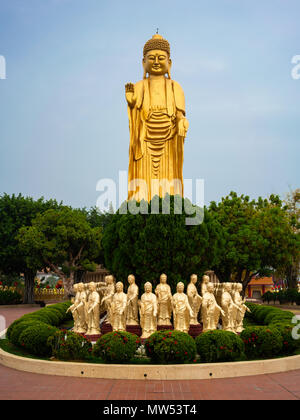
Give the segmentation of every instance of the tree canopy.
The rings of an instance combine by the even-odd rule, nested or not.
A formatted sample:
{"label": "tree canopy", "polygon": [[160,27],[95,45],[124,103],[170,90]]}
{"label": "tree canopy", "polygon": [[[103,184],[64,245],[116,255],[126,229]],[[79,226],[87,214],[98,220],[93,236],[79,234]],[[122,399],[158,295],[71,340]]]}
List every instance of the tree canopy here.
{"label": "tree canopy", "polygon": [[37,269],[43,268],[40,266],[28,266],[27,261],[17,239],[19,229],[24,226],[30,226],[33,218],[44,211],[51,208],[59,208],[61,204],[54,200],[45,200],[42,198],[35,200],[30,197],[25,197],[21,195],[9,195],[5,193],[0,196],[0,241],[1,245],[0,250],[0,271],[5,274],[17,274],[24,273],[25,277],[25,286],[24,303],[33,303],[33,293],[34,277]]}
{"label": "tree canopy", "polygon": [[[196,225],[186,225],[187,213],[183,210],[182,214],[176,214],[174,197],[170,197],[170,214],[162,214],[162,207],[165,200],[159,199],[160,214],[151,214],[151,203],[134,203],[138,207],[142,207],[143,211],[137,214],[120,214],[119,210],[112,218],[104,231],[102,241],[106,268],[116,275],[117,279],[127,285],[127,278],[130,273],[135,274],[137,283],[142,289],[145,282],[150,281],[154,287],[159,282],[159,278],[162,273],[167,274],[169,283],[174,293],[177,282],[182,281],[187,284],[190,275],[194,273],[200,276],[213,265],[217,264],[222,252],[222,231],[219,222],[211,217],[207,210],[203,208],[204,214],[203,223]],[[182,208],[184,208],[184,200],[182,199]]]}
{"label": "tree canopy", "polygon": [[294,235],[286,208],[278,196],[271,195],[269,199],[250,200],[248,196],[241,195],[231,192],[229,196],[223,198],[219,204],[212,202],[209,208],[210,215],[221,224],[225,241],[225,251],[222,255],[217,265],[211,266],[222,282],[233,280],[243,283],[244,290],[254,274],[266,275],[291,263],[294,257],[299,251],[299,236]]}
{"label": "tree canopy", "polygon": [[18,240],[21,249],[25,256],[26,263],[29,267],[44,266],[50,267],[53,272],[60,276],[63,280],[66,294],[71,294],[74,279],[74,275],[77,270],[94,271],[97,265],[96,262],[100,252],[101,246],[101,239],[102,229],[98,227],[92,228],[86,219],[86,215],[80,210],[67,207],[63,207],[59,209],[51,209],[37,215],[32,221],[31,226],[24,227],[19,230]]}

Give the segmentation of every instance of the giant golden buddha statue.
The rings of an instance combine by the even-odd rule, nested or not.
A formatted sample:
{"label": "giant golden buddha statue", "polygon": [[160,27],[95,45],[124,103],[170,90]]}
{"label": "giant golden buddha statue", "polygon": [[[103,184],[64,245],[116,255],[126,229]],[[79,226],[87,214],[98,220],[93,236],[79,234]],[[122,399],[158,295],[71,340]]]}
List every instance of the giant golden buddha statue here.
{"label": "giant golden buddha statue", "polygon": [[143,52],[143,61],[144,75],[143,79],[135,84],[129,83],[125,85],[125,91],[128,109],[130,137],[128,183],[128,200],[133,199],[140,201],[144,199],[149,202],[155,194],[162,197],[167,193],[172,195],[179,194],[183,197],[183,177],[182,173],[183,165],[184,143],[189,123],[185,117],[185,102],[184,93],[180,85],[175,81],[171,79],[170,72],[172,63],[170,57],[170,45],[161,35],[156,34],[146,42]]}

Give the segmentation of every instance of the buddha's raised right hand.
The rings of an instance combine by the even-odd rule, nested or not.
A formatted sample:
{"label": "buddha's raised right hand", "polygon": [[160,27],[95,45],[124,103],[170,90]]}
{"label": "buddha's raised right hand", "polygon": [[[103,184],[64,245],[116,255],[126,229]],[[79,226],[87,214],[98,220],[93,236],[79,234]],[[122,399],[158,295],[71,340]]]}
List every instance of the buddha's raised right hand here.
{"label": "buddha's raised right hand", "polygon": [[127,83],[125,86],[125,94],[128,105],[132,107],[132,105],[133,107],[135,102],[134,95],[134,84],[132,83]]}

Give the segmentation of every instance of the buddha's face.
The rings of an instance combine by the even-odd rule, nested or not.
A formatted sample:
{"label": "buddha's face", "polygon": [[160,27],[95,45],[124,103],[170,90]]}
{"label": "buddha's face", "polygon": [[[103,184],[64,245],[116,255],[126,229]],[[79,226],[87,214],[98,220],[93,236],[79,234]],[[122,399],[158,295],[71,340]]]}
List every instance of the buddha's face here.
{"label": "buddha's face", "polygon": [[107,275],[107,281],[106,279],[107,283],[108,284],[112,284],[114,279],[113,276],[109,275],[108,277]]}
{"label": "buddha's face", "polygon": [[128,278],[128,282],[130,285],[134,283],[135,279],[136,278],[132,275],[129,275]]}
{"label": "buddha's face", "polygon": [[177,286],[177,292],[179,293],[183,293],[184,291],[184,285],[181,283],[180,282]]}
{"label": "buddha's face", "polygon": [[144,289],[146,293],[150,293],[152,291],[152,287],[151,284],[147,283],[146,283],[144,287]]}
{"label": "buddha's face", "polygon": [[117,283],[116,286],[116,291],[119,293],[123,291],[123,284],[121,283]]}
{"label": "buddha's face", "polygon": [[164,284],[167,282],[167,276],[164,274],[163,273],[160,277],[160,282]]}
{"label": "buddha's face", "polygon": [[213,293],[214,289],[214,285],[212,283],[208,283],[207,287],[207,291],[210,293]]}
{"label": "buddha's face", "polygon": [[205,275],[202,277],[203,283],[207,283],[211,280],[210,279],[208,275]]}
{"label": "buddha's face", "polygon": [[193,284],[196,284],[197,282],[197,274],[196,276],[195,274],[191,276],[190,279]]}
{"label": "buddha's face", "polygon": [[167,53],[167,52],[160,50],[150,50],[150,51],[146,53],[145,57],[143,59],[143,64],[146,72],[152,75],[163,75],[167,73],[170,68],[171,65],[171,61]]}
{"label": "buddha's face", "polygon": [[96,286],[94,282],[90,282],[89,285],[89,290],[91,291],[95,291],[96,290]]}

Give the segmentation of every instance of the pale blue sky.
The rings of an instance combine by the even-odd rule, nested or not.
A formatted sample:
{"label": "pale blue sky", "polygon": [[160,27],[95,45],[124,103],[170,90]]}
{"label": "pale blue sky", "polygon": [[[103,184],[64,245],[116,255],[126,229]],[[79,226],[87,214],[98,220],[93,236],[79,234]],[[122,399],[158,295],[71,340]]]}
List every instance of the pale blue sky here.
{"label": "pale blue sky", "polygon": [[218,201],[232,190],[255,197],[275,193],[283,194],[291,188],[299,187],[300,79],[295,80],[291,77],[292,57],[300,54],[300,2],[296,0],[165,0],[143,1],[127,0],[0,0],[0,55],[5,56],[7,65],[7,80],[0,80],[0,192],[21,193],[35,197],[55,198],[76,207],[94,206],[99,195],[96,189],[96,182],[102,178],[118,179],[118,170],[127,170],[129,137],[124,88],[126,82],[136,82],[142,78],[141,62],[143,45],[158,28],[171,44],[172,78],[180,83],[185,91],[187,112],[190,125],[185,147],[184,178],[203,178],[205,182],[205,202]]}

